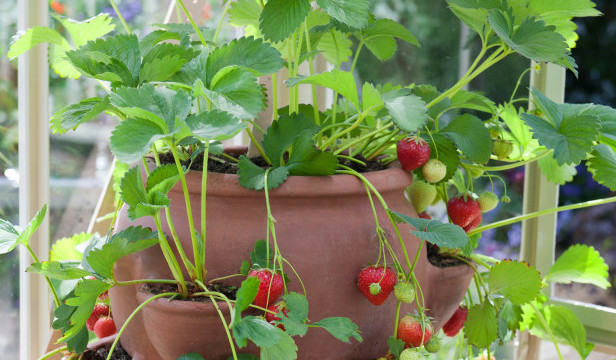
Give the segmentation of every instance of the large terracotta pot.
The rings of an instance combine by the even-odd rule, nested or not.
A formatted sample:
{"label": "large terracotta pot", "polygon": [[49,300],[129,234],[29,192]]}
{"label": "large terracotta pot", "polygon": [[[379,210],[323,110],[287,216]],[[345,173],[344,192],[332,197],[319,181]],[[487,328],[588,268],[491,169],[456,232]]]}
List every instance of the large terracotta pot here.
{"label": "large terracotta pot", "polygon": [[[343,360],[376,359],[387,352],[386,337],[393,331],[396,303],[393,296],[377,308],[364,298],[356,287],[357,273],[368,264],[376,261],[379,249],[375,231],[375,224],[366,190],[358,179],[347,174],[327,177],[290,177],[278,188],[270,192],[271,208],[275,218],[278,244],[283,256],[292,263],[305,284],[310,305],[309,320],[316,321],[325,317],[342,316],[351,318],[360,328],[364,341],[347,344],[337,340],[322,329],[311,329],[305,337],[295,339],[299,349],[298,360],[329,359]],[[247,260],[255,240],[266,238],[266,206],[263,192],[251,191],[240,187],[237,175],[209,173],[207,188],[207,245],[206,260],[209,279],[237,273],[243,260]],[[437,329],[450,317],[461,300],[472,276],[472,269],[466,266],[440,269],[429,264],[424,251],[415,271],[424,292],[425,300]],[[124,258],[116,263],[115,274],[118,281],[148,278],[172,278],[159,248],[155,247]],[[391,209],[412,216],[417,216],[403,196],[403,189],[411,183],[412,176],[397,167],[364,175],[377,188]],[[147,311],[135,317],[122,336],[121,341],[125,349],[137,359],[166,360],[172,359],[161,354],[152,344],[161,340],[152,338],[144,323]],[[136,286],[124,286],[111,289],[111,305],[116,323],[119,327],[139,304]],[[179,183],[170,193],[172,215],[176,229],[187,253],[192,253],[182,192]],[[191,171],[187,176],[194,218],[199,219],[201,173]],[[377,205],[380,224],[386,231],[390,242],[399,259],[404,263],[403,252],[384,211]],[[416,253],[420,240],[409,234],[410,226],[400,226],[409,255]],[[145,218],[133,223],[127,220],[126,209],[122,209],[116,231],[131,225],[142,225],[154,228],[154,223]],[[175,330],[189,338],[197,329],[185,326]],[[301,291],[300,282],[291,275],[290,291]],[[403,306],[402,314],[413,310],[413,306]],[[218,359],[204,354],[207,359]],[[157,326],[167,326],[162,321]]]}

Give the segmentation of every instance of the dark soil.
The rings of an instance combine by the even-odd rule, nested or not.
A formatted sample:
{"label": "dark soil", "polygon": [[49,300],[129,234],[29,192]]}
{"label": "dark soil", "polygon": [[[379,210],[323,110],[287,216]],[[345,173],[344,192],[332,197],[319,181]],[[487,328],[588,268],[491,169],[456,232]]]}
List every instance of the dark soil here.
{"label": "dark soil", "polygon": [[[107,357],[112,344],[110,343],[96,350],[92,350],[88,349],[85,351],[80,359],[85,360],[105,360]],[[131,360],[132,358],[123,348],[119,342],[116,347],[111,358],[113,360]]]}
{"label": "dark soil", "polygon": [[439,247],[430,243],[426,243],[427,247],[427,254],[429,262],[433,265],[437,267],[442,268],[457,266],[465,265],[466,264],[462,261],[446,254],[439,254]]}
{"label": "dark soil", "polygon": [[[387,165],[377,160],[371,160],[369,161],[360,156],[356,159],[365,163],[365,166],[354,161],[346,159],[341,159],[340,164],[347,166],[360,173],[364,173],[383,170],[387,168]],[[237,164],[231,161],[221,158],[211,157],[208,161],[208,171],[210,172],[226,174],[237,174],[238,168]],[[196,171],[203,171],[203,154],[198,154],[190,165],[190,169]],[[175,162],[171,153],[160,154],[160,160],[162,164],[170,164]],[[250,158],[253,163],[263,168],[267,168],[269,166],[262,157]],[[187,161],[182,164],[187,167],[191,162]]]}
{"label": "dark soil", "polygon": [[[142,285],[142,289],[153,294],[159,294],[169,292],[177,292],[178,290],[177,285],[172,284],[154,283],[146,283]],[[208,286],[210,290],[224,294],[229,300],[236,300],[237,287],[219,283],[214,283]],[[188,298],[182,300],[196,302],[211,302],[210,298],[206,296],[193,296],[193,294],[204,291],[200,288],[198,288],[192,284],[188,284],[188,290],[189,294]],[[176,300],[180,300],[180,298],[176,298]]]}

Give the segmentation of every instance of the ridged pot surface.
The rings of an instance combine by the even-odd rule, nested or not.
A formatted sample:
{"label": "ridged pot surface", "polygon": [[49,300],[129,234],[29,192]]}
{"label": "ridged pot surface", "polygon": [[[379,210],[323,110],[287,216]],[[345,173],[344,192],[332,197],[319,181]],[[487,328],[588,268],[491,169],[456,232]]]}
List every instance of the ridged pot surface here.
{"label": "ridged pot surface", "polygon": [[[276,222],[277,242],[283,256],[290,261],[302,278],[310,305],[309,319],[314,322],[326,317],[344,316],[350,318],[358,325],[364,339],[362,343],[342,343],[321,329],[311,329],[305,337],[295,339],[299,349],[298,359],[304,360],[321,359],[375,359],[387,353],[386,339],[392,331],[396,305],[393,295],[383,305],[376,307],[363,297],[356,285],[357,275],[361,269],[378,258],[379,246],[375,231],[376,226],[365,187],[356,177],[349,175],[337,175],[326,177],[290,177],[278,188],[270,192],[271,209]],[[207,275],[210,279],[238,273],[243,260],[248,260],[255,241],[266,237],[266,207],[264,193],[241,188],[237,175],[209,173],[207,187],[207,242],[206,253]],[[466,266],[442,269],[431,266],[425,255],[420,257],[415,271],[423,290],[427,305],[438,329],[449,318],[461,300],[472,276],[472,270]],[[116,263],[115,274],[118,281],[148,278],[172,278],[159,248],[155,247],[121,259]],[[390,208],[410,216],[417,216],[404,197],[402,190],[412,182],[412,176],[398,168],[363,174],[377,188]],[[121,339],[124,348],[137,359],[172,359],[162,356],[152,345],[153,339],[145,335],[143,314],[138,314],[127,328]],[[136,286],[124,286],[111,289],[111,304],[116,322],[119,327],[139,304]],[[172,218],[186,253],[192,253],[183,196],[179,184],[170,193]],[[201,173],[192,172],[187,175],[194,219],[200,219],[200,201]],[[376,203],[380,226],[387,232],[389,241],[400,261],[405,262],[400,245],[382,207]],[[410,257],[416,254],[420,241],[409,233],[410,227],[403,224],[400,228]],[[141,225],[155,228],[153,222],[146,218],[130,223],[126,216],[126,209],[122,209],[116,228],[116,232],[131,225]],[[288,285],[290,291],[302,292],[300,283],[287,268],[291,281]],[[403,306],[402,315],[415,307]],[[242,280],[237,278],[235,286]]]}

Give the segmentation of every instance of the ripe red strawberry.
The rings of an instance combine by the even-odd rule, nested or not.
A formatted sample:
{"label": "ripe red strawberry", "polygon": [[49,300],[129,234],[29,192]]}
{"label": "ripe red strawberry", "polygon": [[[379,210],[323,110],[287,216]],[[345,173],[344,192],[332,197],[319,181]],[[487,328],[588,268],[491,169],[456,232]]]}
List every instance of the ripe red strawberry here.
{"label": "ripe red strawberry", "polygon": [[482,217],[479,203],[471,198],[470,196],[458,196],[450,199],[447,204],[447,211],[450,218],[453,223],[463,228],[467,233],[476,227],[481,223]]}
{"label": "ripe red strawberry", "polygon": [[368,266],[360,271],[357,281],[358,288],[367,299],[373,304],[378,306],[384,303],[393,290],[396,283],[396,274],[392,269],[381,266],[377,267],[373,266]]}
{"label": "ripe red strawberry", "polygon": [[110,309],[108,305],[104,304],[96,304],[89,318],[86,323],[86,326],[89,331],[93,331],[94,329],[95,324],[98,320],[100,318],[104,316],[110,316]]}
{"label": "ripe red strawberry", "polygon": [[424,140],[418,137],[411,137],[399,141],[397,145],[397,155],[403,169],[407,171],[412,171],[424,165],[430,159],[430,147]]}
{"label": "ripe red strawberry", "polygon": [[256,297],[252,304],[266,308],[271,304],[277,301],[283,293],[284,289],[284,281],[282,275],[275,273],[269,269],[259,269],[250,271],[247,277],[257,277],[260,281],[259,289]]}
{"label": "ripe red strawberry", "polygon": [[432,325],[428,322],[425,323],[422,331],[422,326],[419,320],[414,316],[408,315],[399,320],[397,337],[404,342],[406,348],[413,347],[419,347],[426,344],[430,339],[432,335]]}
{"label": "ripe red strawberry", "polygon": [[102,316],[104,317],[99,318],[97,322],[95,323],[94,328],[94,332],[99,339],[105,337],[110,336],[116,333],[116,329],[115,324],[112,318],[107,316]]}
{"label": "ripe red strawberry", "polygon": [[468,310],[464,307],[459,306],[451,317],[444,325],[442,329],[445,334],[450,337],[453,337],[457,335],[464,325],[468,314]]}
{"label": "ripe red strawberry", "polygon": [[422,172],[426,180],[430,183],[436,183],[440,181],[445,177],[447,172],[447,168],[444,163],[437,159],[430,159],[422,168]]}
{"label": "ripe red strawberry", "polygon": [[[284,301],[280,301],[272,305],[267,309],[274,312],[276,312],[276,314],[270,312],[266,312],[265,317],[266,321],[267,321],[273,325],[276,323],[274,322],[282,320],[280,319],[282,318],[277,315],[282,312],[285,316],[287,316],[289,311]],[[281,324],[277,324],[277,325],[280,329],[285,330],[285,327]]]}
{"label": "ripe red strawberry", "polygon": [[412,184],[405,189],[407,195],[413,206],[417,212],[422,212],[433,202],[437,195],[436,187],[429,183],[419,180],[415,180]]}

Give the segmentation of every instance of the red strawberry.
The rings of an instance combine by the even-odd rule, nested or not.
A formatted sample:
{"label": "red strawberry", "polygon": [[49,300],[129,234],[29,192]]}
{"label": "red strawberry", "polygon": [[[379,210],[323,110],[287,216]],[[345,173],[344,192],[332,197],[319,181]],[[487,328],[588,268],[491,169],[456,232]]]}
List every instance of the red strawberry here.
{"label": "red strawberry", "polygon": [[403,139],[397,143],[397,155],[403,169],[407,171],[412,171],[424,165],[430,159],[430,147],[423,139],[416,137]]}
{"label": "red strawberry", "polygon": [[430,215],[428,213],[424,212],[420,213],[419,212],[418,217],[421,218],[430,220],[432,219]]}
{"label": "red strawberry", "polygon": [[[278,317],[281,312],[286,316],[288,315],[288,307],[287,309],[286,304],[284,301],[280,301],[275,304],[271,305],[268,309],[269,310],[275,312],[276,314],[270,312],[266,312],[265,317],[266,321],[274,325],[276,321],[280,321],[282,317]],[[277,325],[280,329],[285,330],[285,327],[281,324],[277,324]]]}
{"label": "red strawberry", "polygon": [[99,318],[97,322],[95,323],[94,328],[94,332],[99,339],[105,337],[110,336],[116,333],[116,328],[114,322],[112,318],[107,316],[102,316],[104,317]]}
{"label": "red strawberry", "polygon": [[266,308],[271,304],[277,301],[283,293],[284,289],[284,281],[282,275],[275,273],[269,269],[259,269],[250,271],[247,277],[257,277],[260,281],[259,289],[253,304]]}
{"label": "red strawberry", "polygon": [[100,318],[104,316],[110,316],[110,309],[108,305],[104,304],[96,304],[91,314],[90,318],[86,321],[86,326],[89,331],[93,331],[95,324],[98,320]]}
{"label": "red strawberry", "polygon": [[459,197],[451,198],[447,204],[447,211],[450,218],[453,223],[463,228],[467,233],[476,227],[481,223],[482,217],[479,203],[471,198],[470,196],[461,196]]}
{"label": "red strawberry", "polygon": [[465,307],[459,306],[449,320],[445,323],[443,327],[443,331],[447,336],[452,337],[456,336],[463,327],[467,317],[468,311]]}
{"label": "red strawberry", "polygon": [[414,316],[408,315],[399,320],[397,337],[404,342],[406,348],[413,347],[418,347],[427,343],[430,339],[432,335],[432,325],[428,322],[425,323],[422,331],[422,326],[419,320]]}
{"label": "red strawberry", "polygon": [[396,283],[396,274],[392,269],[381,266],[377,267],[373,266],[368,266],[360,271],[357,281],[358,288],[366,298],[373,304],[377,306],[383,304],[393,290]]}

